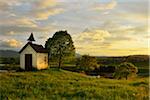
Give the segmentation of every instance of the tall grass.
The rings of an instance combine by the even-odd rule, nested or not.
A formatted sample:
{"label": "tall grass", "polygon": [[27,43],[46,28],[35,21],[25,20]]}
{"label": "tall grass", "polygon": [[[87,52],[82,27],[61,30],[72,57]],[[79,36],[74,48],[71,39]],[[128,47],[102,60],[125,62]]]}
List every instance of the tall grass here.
{"label": "tall grass", "polygon": [[84,75],[85,74],[80,74],[62,70],[50,69],[49,70],[33,72],[26,72],[6,73],[0,73],[0,99],[3,100],[11,99],[14,100],[57,100],[66,99],[68,100],[72,99],[85,100],[83,99],[106,100],[148,100],[148,94],[149,90],[148,83],[148,78],[139,78],[132,80],[116,80],[100,78],[93,77]]}

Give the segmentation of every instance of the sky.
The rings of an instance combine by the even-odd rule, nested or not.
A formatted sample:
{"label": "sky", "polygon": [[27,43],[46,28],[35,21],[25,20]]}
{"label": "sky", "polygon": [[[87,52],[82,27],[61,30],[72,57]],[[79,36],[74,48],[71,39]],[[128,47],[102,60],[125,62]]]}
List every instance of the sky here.
{"label": "sky", "polygon": [[44,45],[46,40],[51,37],[52,37],[55,32],[62,30],[67,30],[72,37],[77,53],[82,54],[87,54],[95,56],[114,56],[137,55],[144,55],[149,54],[148,49],[149,42],[150,38],[150,31],[148,25],[149,18],[148,9],[148,0],[81,0],[23,0],[0,0],[0,49],[9,50],[20,50],[27,42],[28,37],[29,37],[31,32],[33,32],[36,41],[35,43]]}

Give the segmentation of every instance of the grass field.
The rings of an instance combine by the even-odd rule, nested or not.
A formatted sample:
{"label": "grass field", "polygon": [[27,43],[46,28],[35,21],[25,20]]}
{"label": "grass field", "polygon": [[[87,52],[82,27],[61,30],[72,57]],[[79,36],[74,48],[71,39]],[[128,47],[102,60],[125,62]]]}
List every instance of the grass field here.
{"label": "grass field", "polygon": [[70,100],[74,99],[83,100],[88,99],[92,99],[97,100],[95,99],[104,100],[148,100],[149,90],[149,78],[138,78],[131,80],[114,80],[110,79],[98,78],[90,76],[85,76],[87,75],[66,71],[62,70],[51,69],[47,70],[46,70],[34,72],[26,72],[6,73],[0,73],[0,99],[3,100],[60,100],[64,99]]}

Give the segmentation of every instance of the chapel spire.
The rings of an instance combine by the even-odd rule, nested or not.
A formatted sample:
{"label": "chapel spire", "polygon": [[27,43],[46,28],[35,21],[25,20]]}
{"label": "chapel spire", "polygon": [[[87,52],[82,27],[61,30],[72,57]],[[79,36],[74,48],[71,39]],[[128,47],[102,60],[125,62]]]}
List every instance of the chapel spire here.
{"label": "chapel spire", "polygon": [[32,32],[30,36],[27,40],[32,43],[32,41],[35,41],[33,34]]}

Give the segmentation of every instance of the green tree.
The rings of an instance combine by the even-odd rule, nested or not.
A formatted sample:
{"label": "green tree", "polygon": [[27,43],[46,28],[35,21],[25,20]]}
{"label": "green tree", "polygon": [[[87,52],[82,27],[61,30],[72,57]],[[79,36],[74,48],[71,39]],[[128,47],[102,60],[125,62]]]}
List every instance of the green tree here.
{"label": "green tree", "polygon": [[131,63],[125,62],[123,63],[121,63],[117,68],[114,74],[114,77],[118,79],[125,78],[127,79],[125,80],[127,80],[129,76],[135,76],[138,71],[137,67]]}
{"label": "green tree", "polygon": [[82,57],[77,59],[76,64],[77,68],[78,67],[80,71],[91,71],[95,69],[96,68],[98,68],[98,66],[96,58],[88,55],[83,55]]}
{"label": "green tree", "polygon": [[72,38],[71,37],[68,33],[67,31],[60,31],[56,32],[53,36],[53,37],[48,39],[45,44],[45,48],[49,51],[49,60],[50,62],[55,61],[53,62],[58,61],[58,65],[60,69],[61,68],[63,60],[64,61],[69,61],[67,62],[74,60],[75,58],[75,48],[73,44]]}

